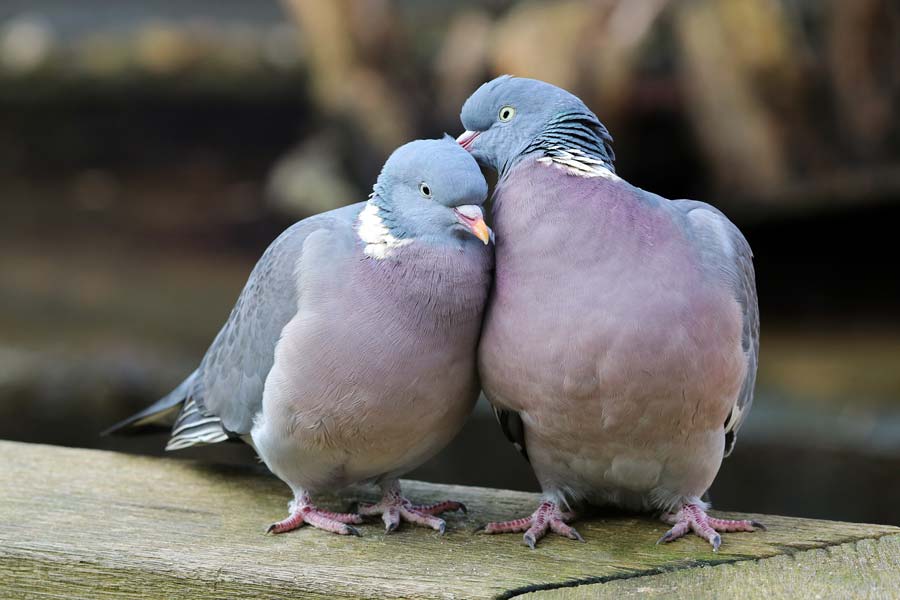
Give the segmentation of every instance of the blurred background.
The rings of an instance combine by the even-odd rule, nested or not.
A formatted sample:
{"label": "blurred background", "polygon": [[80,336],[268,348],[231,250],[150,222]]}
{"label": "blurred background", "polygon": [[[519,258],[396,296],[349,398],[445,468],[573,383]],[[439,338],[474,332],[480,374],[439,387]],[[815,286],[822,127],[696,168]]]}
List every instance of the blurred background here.
{"label": "blurred background", "polygon": [[[164,437],[100,438],[97,432],[163,395],[192,370],[225,319],[259,254],[284,227],[304,216],[364,199],[389,151],[409,139],[460,133],[459,107],[480,83],[502,72],[545,79],[580,95],[613,132],[619,175],[662,196],[707,200],[722,209],[742,228],[755,250],[763,329],[758,391],[753,411],[711,492],[718,508],[900,525],[900,272],[896,247],[900,222],[900,6],[893,0],[671,0],[519,1],[87,0],[0,0],[0,438],[160,454]],[[463,434],[446,451],[411,476],[430,480],[537,490],[528,466],[505,440],[482,402]],[[250,449],[238,443],[181,453],[211,461],[254,462]]]}

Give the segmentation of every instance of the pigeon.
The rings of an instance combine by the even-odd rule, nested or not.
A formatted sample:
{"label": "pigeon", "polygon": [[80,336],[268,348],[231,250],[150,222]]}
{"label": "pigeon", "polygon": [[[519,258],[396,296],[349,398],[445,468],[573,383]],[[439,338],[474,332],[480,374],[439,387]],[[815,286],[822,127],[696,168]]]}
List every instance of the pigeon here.
{"label": "pigeon", "polygon": [[466,130],[457,140],[481,165],[498,171],[498,180],[492,198],[493,228],[496,234],[494,286],[487,306],[478,359],[483,388],[504,433],[530,462],[543,491],[539,507],[529,517],[485,526],[483,533],[522,532],[530,548],[549,530],[575,540],[583,539],[569,523],[580,505],[612,505],[628,510],[658,512],[672,527],[659,541],[670,542],[692,530],[718,550],[722,532],[762,529],[756,521],[715,519],[705,513],[709,506],[703,499],[751,406],[757,368],[759,319],[751,250],[744,236],[718,209],[699,201],[666,199],[631,185],[615,173],[611,134],[579,98],[551,84],[531,79],[502,76],[482,85],[464,104],[460,118]]}
{"label": "pigeon", "polygon": [[[417,506],[401,494],[398,478],[436,454],[456,435],[473,408],[480,389],[476,368],[477,346],[493,270],[492,236],[481,211],[488,187],[475,160],[448,135],[440,140],[416,140],[398,148],[387,160],[367,201],[313,216],[291,226],[271,244],[253,270],[228,319],[196,369],[167,397],[109,430],[174,421],[167,451],[239,438],[252,446],[269,469],[293,490],[289,516],[269,526],[270,533],[283,533],[307,524],[332,533],[356,535],[363,516],[380,514],[389,533],[405,521],[444,532],[445,523],[437,514],[466,508],[456,501]],[[381,501],[352,513],[335,513],[318,508],[313,495],[359,483],[378,483],[384,493]]]}

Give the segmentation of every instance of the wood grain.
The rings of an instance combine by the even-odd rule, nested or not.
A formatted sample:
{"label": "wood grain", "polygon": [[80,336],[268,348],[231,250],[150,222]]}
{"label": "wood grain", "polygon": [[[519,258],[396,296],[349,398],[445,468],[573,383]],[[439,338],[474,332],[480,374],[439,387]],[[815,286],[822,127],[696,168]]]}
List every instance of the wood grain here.
{"label": "wood grain", "polygon": [[716,566],[682,570],[658,575],[617,580],[602,584],[592,584],[534,592],[521,596],[522,600],[565,600],[655,598],[689,598],[697,600],[724,598],[736,600],[762,598],[777,600],[793,600],[797,598],[843,598],[894,599],[900,597],[900,535],[889,535],[883,537],[753,561],[744,561]]}
{"label": "wood grain", "polygon": [[[755,515],[769,526],[769,532],[725,535],[721,551],[716,555],[696,536],[663,547],[654,544],[666,527],[648,516],[599,515],[577,523],[588,543],[581,544],[552,535],[530,552],[518,536],[481,536],[470,533],[480,522],[530,513],[537,498],[529,493],[404,481],[406,496],[425,502],[452,497],[469,505],[469,516],[449,515],[447,535],[405,525],[395,534],[385,536],[378,520],[361,528],[365,537],[348,539],[308,528],[276,537],[263,534],[266,525],[286,515],[287,487],[263,470],[216,466],[192,461],[134,456],[101,451],[0,442],[0,598],[174,598],[209,599],[310,597],[507,598],[530,591],[603,582],[619,583],[618,579],[770,557],[900,534],[899,528]],[[371,490],[320,500],[324,506],[343,510],[352,498],[375,499]]]}

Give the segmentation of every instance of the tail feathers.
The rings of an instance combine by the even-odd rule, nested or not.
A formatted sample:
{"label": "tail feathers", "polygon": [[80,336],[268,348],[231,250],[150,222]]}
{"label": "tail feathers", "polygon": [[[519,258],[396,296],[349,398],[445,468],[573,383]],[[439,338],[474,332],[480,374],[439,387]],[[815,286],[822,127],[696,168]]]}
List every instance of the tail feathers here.
{"label": "tail feathers", "polygon": [[107,435],[113,433],[125,433],[163,427],[171,429],[171,436],[165,450],[177,450],[196,445],[209,444],[225,441],[231,437],[222,425],[221,420],[214,415],[205,412],[196,399],[202,395],[201,387],[198,383],[198,374],[196,370],[169,394],[149,407],[104,431],[101,435]]}
{"label": "tail feathers", "polygon": [[144,429],[155,428],[153,429],[168,428],[174,423],[184,401],[189,394],[196,376],[196,371],[189,376],[170,393],[150,406],[103,431],[101,435],[137,433]]}
{"label": "tail feathers", "polygon": [[203,412],[192,396],[185,403],[173,426],[171,436],[166,446],[166,451],[178,450],[196,445],[211,444],[229,440],[231,436],[227,433],[218,417]]}

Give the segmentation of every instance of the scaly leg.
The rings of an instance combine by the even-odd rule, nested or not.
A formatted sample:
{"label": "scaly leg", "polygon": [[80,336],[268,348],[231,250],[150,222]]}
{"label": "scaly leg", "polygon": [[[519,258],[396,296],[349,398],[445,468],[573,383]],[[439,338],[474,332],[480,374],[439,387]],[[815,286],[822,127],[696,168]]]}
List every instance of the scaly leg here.
{"label": "scaly leg", "polygon": [[387,534],[397,529],[402,521],[406,521],[418,525],[429,527],[443,534],[446,527],[444,520],[436,516],[444,512],[456,510],[466,511],[465,505],[455,501],[444,501],[428,505],[415,505],[402,496],[399,483],[395,480],[383,485],[383,496],[381,501],[375,504],[365,505],[361,504],[358,511],[360,515],[369,516],[380,515],[385,525]]}
{"label": "scaly leg", "polygon": [[576,530],[566,523],[576,518],[574,513],[562,511],[556,503],[551,501],[543,501],[532,515],[510,521],[489,523],[477,531],[488,534],[518,532],[525,531],[524,538],[525,543],[533,550],[537,542],[550,530],[567,538],[584,542],[584,540]]}
{"label": "scaly leg", "polygon": [[674,514],[670,513],[662,515],[661,520],[674,526],[663,535],[657,543],[667,543],[675,540],[683,536],[690,530],[713,545],[713,551],[717,552],[721,544],[721,537],[718,532],[734,532],[743,531],[748,532],[767,529],[764,525],[758,521],[744,520],[728,520],[709,517],[706,513],[704,507],[698,504],[685,504],[679,512]]}
{"label": "scaly leg", "polygon": [[320,509],[313,505],[308,494],[304,492],[296,497],[289,505],[291,513],[286,519],[272,524],[268,527],[267,532],[276,534],[283,533],[296,529],[307,523],[313,527],[341,535],[350,535],[361,536],[361,532],[351,525],[363,523],[360,515],[351,513],[336,513]]}

